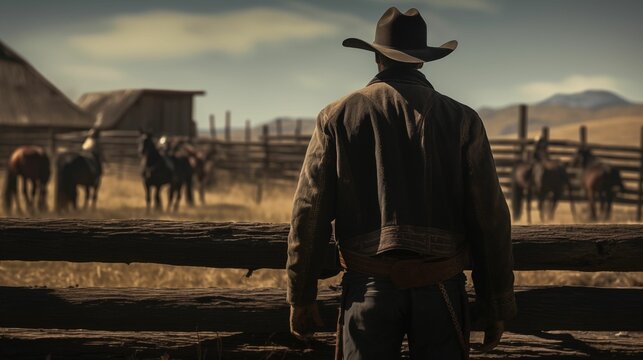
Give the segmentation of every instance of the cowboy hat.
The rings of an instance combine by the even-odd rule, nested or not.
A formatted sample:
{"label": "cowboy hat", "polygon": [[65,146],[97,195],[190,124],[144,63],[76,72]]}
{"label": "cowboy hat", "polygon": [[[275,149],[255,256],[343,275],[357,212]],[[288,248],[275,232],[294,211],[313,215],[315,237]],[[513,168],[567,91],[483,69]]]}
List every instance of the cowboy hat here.
{"label": "cowboy hat", "polygon": [[391,7],[382,15],[377,24],[374,43],[370,43],[356,38],[349,38],[343,41],[342,46],[361,49],[378,53],[392,60],[408,63],[418,63],[438,60],[450,54],[459,45],[454,39],[438,47],[427,46],[427,25],[417,9],[413,8],[403,14],[395,7]]}

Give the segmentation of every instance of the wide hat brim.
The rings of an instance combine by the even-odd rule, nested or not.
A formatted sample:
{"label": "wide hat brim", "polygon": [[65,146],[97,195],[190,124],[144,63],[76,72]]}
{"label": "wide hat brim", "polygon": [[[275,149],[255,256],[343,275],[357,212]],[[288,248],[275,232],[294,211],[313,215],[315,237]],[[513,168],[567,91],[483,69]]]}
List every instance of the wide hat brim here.
{"label": "wide hat brim", "polygon": [[401,62],[408,63],[416,63],[429,62],[443,58],[451,53],[457,48],[458,42],[454,40],[448,42],[438,47],[432,47],[428,46],[417,49],[398,49],[373,43],[369,43],[363,40],[355,38],[348,38],[342,42],[342,45],[346,47],[361,49],[378,53],[390,59]]}

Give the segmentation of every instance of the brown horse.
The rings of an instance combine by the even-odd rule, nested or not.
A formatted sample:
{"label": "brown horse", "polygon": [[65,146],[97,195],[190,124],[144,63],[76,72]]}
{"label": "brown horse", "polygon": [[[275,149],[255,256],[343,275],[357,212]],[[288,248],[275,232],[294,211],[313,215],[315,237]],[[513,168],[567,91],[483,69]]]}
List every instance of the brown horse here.
{"label": "brown horse", "polygon": [[612,203],[617,193],[625,191],[625,187],[618,169],[602,162],[594,155],[589,148],[581,147],[578,150],[572,162],[572,166],[577,167],[581,169],[580,178],[580,185],[589,203],[590,211],[590,220],[595,221],[598,219],[596,205],[598,199],[600,206],[600,211],[603,221],[607,221],[611,218]]}
{"label": "brown horse", "polygon": [[[46,152],[42,147],[36,146],[22,146],[13,151],[10,157],[7,169],[7,176],[5,181],[4,194],[4,209],[7,214],[11,213],[14,197],[17,211],[21,213],[22,211],[18,197],[18,176],[22,177],[22,191],[26,208],[30,213],[34,211],[34,204],[37,194],[37,210],[42,211],[47,211],[47,186],[50,176],[50,163],[49,158]],[[31,184],[31,191],[28,190],[29,181]]]}
{"label": "brown horse", "polygon": [[92,209],[96,208],[98,193],[101,181],[102,171],[102,154],[99,140],[100,132],[96,129],[91,129],[88,134],[80,152],[75,152],[69,151],[58,155],[57,163],[56,186],[56,211],[61,212],[65,211],[71,208],[75,210],[77,207],[77,186],[83,186],[85,189],[85,197],[84,208],[87,208],[91,198]]}
{"label": "brown horse", "polygon": [[545,157],[537,161],[532,160],[518,164],[514,169],[512,180],[512,208],[515,221],[521,219],[523,198],[527,198],[525,200],[527,215],[527,222],[531,224],[531,203],[532,195],[535,195],[537,199],[540,218],[541,222],[545,222],[546,218],[551,221],[554,217],[556,207],[566,188],[569,193],[570,205],[573,218],[576,218],[575,205],[573,199],[573,194],[570,180],[564,166],[559,162],[554,160],[550,160]]}

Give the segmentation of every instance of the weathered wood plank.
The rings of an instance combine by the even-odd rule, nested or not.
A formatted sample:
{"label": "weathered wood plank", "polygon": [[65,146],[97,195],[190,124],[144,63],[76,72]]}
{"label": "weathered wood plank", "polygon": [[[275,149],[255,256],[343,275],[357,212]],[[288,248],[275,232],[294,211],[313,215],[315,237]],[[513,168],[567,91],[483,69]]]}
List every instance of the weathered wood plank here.
{"label": "weathered wood plank", "polygon": [[[41,360],[50,354],[52,358],[79,359],[111,359],[115,358],[158,359],[167,354],[170,359],[197,358],[197,350],[208,359],[288,359],[293,358],[314,360],[332,358],[335,339],[334,333],[317,333],[314,342],[303,343],[284,333],[267,334],[263,333],[249,334],[238,334],[203,332],[106,332],[102,331],[27,329],[3,328],[0,332],[0,357]],[[619,336],[612,332],[541,332],[533,334],[519,334],[507,332],[497,350],[486,354],[472,353],[472,359],[564,359],[591,359],[595,360],[612,359],[639,359],[643,349],[643,333],[623,334]],[[403,344],[402,359],[408,359],[408,345]],[[482,334],[473,332],[472,339],[479,342]]]}
{"label": "weathered wood plank", "polygon": [[[288,224],[252,223],[223,223],[151,220],[28,219],[0,218],[0,260],[98,262],[132,263],[137,262],[206,267],[256,269],[263,268],[284,269],[286,260],[286,241],[289,228]],[[515,270],[633,271],[643,271],[643,224],[614,224],[610,225],[556,225],[514,226],[512,231],[515,265]],[[328,251],[334,251],[330,245]]]}
{"label": "weathered wood plank", "polygon": [[[79,329],[149,331],[154,330],[252,332],[258,329],[262,332],[287,332],[289,308],[285,301],[285,291],[280,289],[157,289],[135,288],[78,288],[56,289],[42,288],[0,287],[0,327]],[[519,315],[507,324],[510,331],[570,330],[643,330],[643,289],[639,288],[561,287],[519,287],[516,292]],[[319,299],[325,331],[334,331],[338,305],[338,292],[328,289],[320,291]]]}

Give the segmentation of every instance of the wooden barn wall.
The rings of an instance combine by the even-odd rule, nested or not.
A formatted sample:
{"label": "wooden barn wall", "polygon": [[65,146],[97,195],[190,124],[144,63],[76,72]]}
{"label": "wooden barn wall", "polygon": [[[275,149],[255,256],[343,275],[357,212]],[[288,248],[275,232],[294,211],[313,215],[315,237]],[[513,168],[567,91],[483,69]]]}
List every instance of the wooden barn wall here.
{"label": "wooden barn wall", "polygon": [[116,130],[138,130],[142,127],[144,130],[149,131],[157,135],[175,135],[186,136],[190,135],[192,115],[192,95],[168,95],[144,94],[128,111],[115,129]]}

